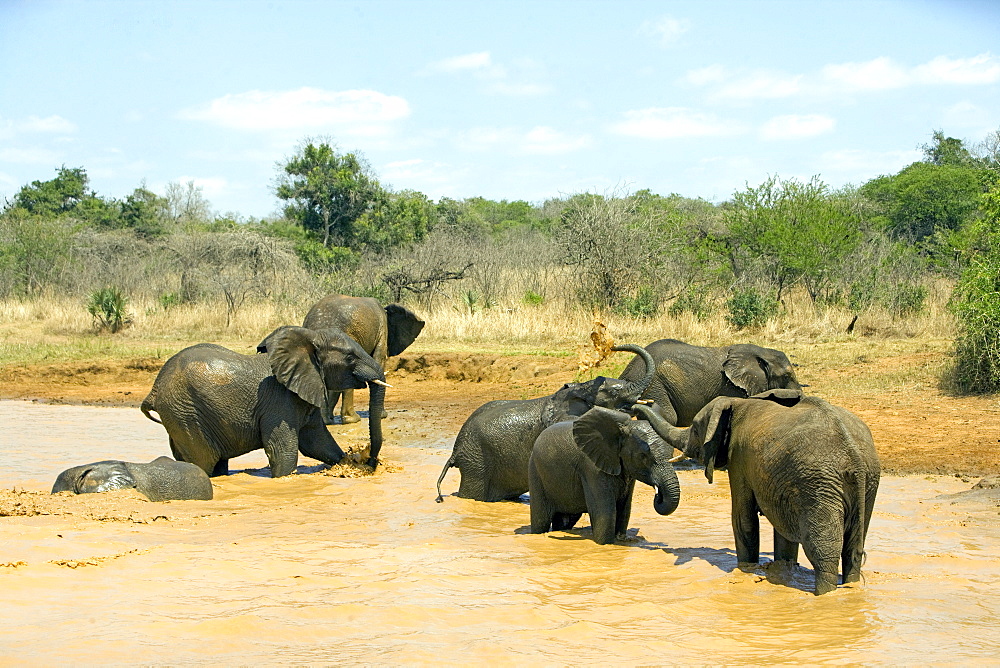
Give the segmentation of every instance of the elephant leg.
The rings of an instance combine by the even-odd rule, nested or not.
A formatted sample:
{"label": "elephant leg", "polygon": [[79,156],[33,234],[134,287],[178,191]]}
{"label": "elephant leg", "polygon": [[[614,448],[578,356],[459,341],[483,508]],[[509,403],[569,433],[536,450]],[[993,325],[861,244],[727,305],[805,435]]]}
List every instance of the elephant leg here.
{"label": "elephant leg", "polygon": [[758,507],[752,491],[744,485],[733,484],[732,472],[730,476],[732,500],[732,522],[739,566],[759,564],[759,530]]}
{"label": "elephant leg", "polygon": [[568,530],[573,528],[581,517],[583,513],[555,513],[552,522],[552,530]]}
{"label": "elephant leg", "polygon": [[621,539],[626,537],[631,513],[634,488],[634,481],[628,485],[623,497],[617,498],[615,514],[616,518],[615,532],[617,537]]}
{"label": "elephant leg", "polygon": [[341,396],[341,407],[340,411],[343,424],[358,423],[361,419],[354,407],[354,389],[347,389],[342,391]]}
{"label": "elephant leg", "polygon": [[616,532],[616,498],[602,489],[591,489],[592,482],[584,481],[584,491],[586,499],[586,504],[590,518],[594,541],[599,544],[609,544],[615,542]]}
{"label": "elephant leg", "polygon": [[815,583],[814,594],[820,595],[836,589],[839,583],[839,577],[840,549],[834,550],[819,547],[811,540],[803,540],[802,544],[803,550],[813,567],[815,576]]}
{"label": "elephant leg", "polygon": [[529,507],[530,517],[531,533],[535,534],[546,533],[550,531],[553,527],[554,519],[557,515],[554,510],[553,505],[539,485],[533,484]]}
{"label": "elephant leg", "polygon": [[777,530],[773,530],[774,554],[774,562],[783,561],[795,564],[798,560],[799,543],[785,539]]}
{"label": "elephant leg", "polygon": [[326,404],[322,410],[322,417],[325,424],[330,425],[335,423],[334,416],[334,412],[338,402],[340,399],[340,391],[327,391]]}
{"label": "elephant leg", "polygon": [[228,475],[229,471],[229,458],[221,458],[215,465],[210,475],[211,477],[219,476]]}
{"label": "elephant leg", "polygon": [[338,464],[342,460],[344,453],[321,420],[317,411],[300,429],[298,433],[298,451],[307,456],[330,465]]}

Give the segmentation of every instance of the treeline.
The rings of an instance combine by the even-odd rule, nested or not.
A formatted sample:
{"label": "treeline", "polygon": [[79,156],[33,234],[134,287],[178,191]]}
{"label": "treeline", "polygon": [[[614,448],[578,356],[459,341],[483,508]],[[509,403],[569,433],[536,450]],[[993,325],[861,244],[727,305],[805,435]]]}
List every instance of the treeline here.
{"label": "treeline", "polygon": [[[688,312],[700,318],[722,310],[734,327],[756,327],[779,313],[790,290],[803,290],[818,309],[834,306],[859,314],[878,307],[892,317],[905,317],[922,309],[929,279],[942,276],[956,282],[954,305],[962,327],[959,345],[978,351],[991,337],[970,334],[971,329],[1000,331],[1000,302],[993,313],[983,313],[986,292],[1000,293],[1000,129],[973,145],[935,131],[920,160],[891,175],[879,176],[859,186],[832,189],[817,176],[805,182],[775,176],[739,191],[724,203],[650,191],[582,193],[535,203],[480,198],[431,200],[421,193],[385,187],[360,154],[340,152],[328,142],[306,141],[279,170],[274,190],[285,215],[271,219],[242,219],[239,215],[214,213],[198,186],[172,183],[161,196],[141,185],[121,201],[92,192],[85,169],[60,167],[54,179],[25,185],[0,212],[0,298],[23,298],[47,292],[150,300],[165,308],[184,303],[222,300],[231,316],[249,299],[291,300],[337,291],[399,301],[416,301],[430,311],[444,304],[469,310],[554,304],[615,312],[639,318]],[[993,366],[978,369],[964,385],[982,388],[981,375],[1000,383],[1000,355]]]}

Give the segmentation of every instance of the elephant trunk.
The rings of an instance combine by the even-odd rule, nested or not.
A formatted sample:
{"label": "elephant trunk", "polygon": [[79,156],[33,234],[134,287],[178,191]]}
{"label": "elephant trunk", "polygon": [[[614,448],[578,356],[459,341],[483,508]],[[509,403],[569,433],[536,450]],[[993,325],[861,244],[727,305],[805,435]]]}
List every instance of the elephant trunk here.
{"label": "elephant trunk", "polygon": [[364,362],[360,361],[354,370],[354,374],[357,379],[367,384],[369,389],[369,421],[370,453],[367,464],[373,468],[377,467],[379,454],[383,441],[381,421],[384,408],[384,403],[386,388],[391,386],[386,383],[384,373],[380,365],[370,358]]}
{"label": "elephant trunk", "polygon": [[669,515],[675,511],[679,504],[680,496],[680,487],[677,475],[672,465],[668,463],[659,463],[651,469],[651,475],[656,491],[653,504],[655,512],[663,516]]}
{"label": "elephant trunk", "polygon": [[626,395],[630,398],[629,403],[635,403],[647,389],[653,378],[655,373],[655,362],[649,352],[643,347],[633,344],[623,344],[612,347],[612,351],[626,351],[631,352],[643,358],[646,367],[644,376],[640,380],[629,382],[626,386]]}
{"label": "elephant trunk", "polygon": [[641,405],[636,405],[635,410],[643,416],[650,424],[656,433],[670,446],[682,452],[686,450],[689,430],[677,427],[671,424],[656,411],[649,406]]}

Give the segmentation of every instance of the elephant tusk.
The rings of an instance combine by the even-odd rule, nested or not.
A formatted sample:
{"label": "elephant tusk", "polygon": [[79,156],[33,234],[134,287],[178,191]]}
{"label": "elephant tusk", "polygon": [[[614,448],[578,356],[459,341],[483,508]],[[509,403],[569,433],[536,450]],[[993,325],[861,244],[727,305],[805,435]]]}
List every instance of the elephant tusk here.
{"label": "elephant tusk", "polygon": [[383,381],[376,379],[374,379],[370,381],[370,382],[383,386],[387,388],[393,388],[393,386]]}
{"label": "elephant tusk", "polygon": [[682,453],[682,454],[675,456],[667,461],[672,464],[684,461],[689,458],[686,454]]}

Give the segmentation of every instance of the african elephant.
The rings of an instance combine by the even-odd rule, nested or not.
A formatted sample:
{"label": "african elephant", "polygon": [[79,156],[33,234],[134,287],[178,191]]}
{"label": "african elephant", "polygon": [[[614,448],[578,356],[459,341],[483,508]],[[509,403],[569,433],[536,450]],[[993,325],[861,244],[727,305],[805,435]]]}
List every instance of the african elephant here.
{"label": "african elephant", "polygon": [[632,352],[647,360],[647,374],[636,381],[628,381],[600,376],[584,383],[568,383],[552,395],[526,400],[499,400],[488,402],[478,408],[469,416],[457,435],[452,454],[444,466],[437,483],[438,501],[443,501],[440,486],[449,468],[456,467],[462,472],[458,496],[481,501],[497,501],[516,498],[528,491],[528,462],[534,442],[543,429],[553,424],[582,415],[595,405],[629,411],[649,383],[653,373],[653,360],[642,347],[626,343],[611,350]]}
{"label": "african elephant", "polygon": [[168,457],[162,456],[148,463],[136,463],[113,460],[101,461],[68,469],[59,474],[50,493],[69,491],[79,494],[104,492],[121,489],[135,489],[151,501],[180,500],[211,500],[213,496],[212,484],[207,474],[195,464],[176,461]]}
{"label": "african elephant", "polygon": [[677,475],[669,461],[672,450],[656,433],[648,422],[634,420],[625,412],[595,406],[577,419],[559,422],[544,429],[535,441],[529,460],[529,478],[531,533],[571,529],[584,511],[589,514],[595,542],[604,545],[624,537],[629,523],[634,485],[637,480],[655,488],[654,508],[659,515],[670,515],[678,506],[680,491]]}
{"label": "african elephant", "polygon": [[[166,428],[172,453],[177,460],[195,463],[211,476],[228,473],[228,459],[262,447],[267,455],[272,477],[288,475],[295,469],[299,452],[328,464],[337,464],[344,455],[324,424],[319,411],[324,406],[328,388],[360,388],[370,385],[372,417],[369,422],[370,446],[369,466],[376,467],[383,439],[380,416],[386,387],[382,369],[350,336],[334,330],[316,331],[304,328],[281,326],[258,345],[259,355],[243,355],[214,344],[199,344],[182,350],[165,362],[141,408],[144,414]],[[149,414],[155,410],[160,419]]]}
{"label": "african elephant", "polygon": [[[662,339],[645,346],[655,361],[656,373],[643,395],[658,405],[667,421],[676,426],[688,426],[700,409],[717,396],[746,397],[774,388],[800,389],[792,364],[783,352],[750,344],[739,344],[714,348],[695,346],[674,339]],[[636,359],[632,360],[620,376],[627,380],[638,380],[645,372]]]}
{"label": "african elephant", "polygon": [[[376,299],[334,295],[321,299],[308,312],[303,322],[303,327],[316,330],[334,328],[341,330],[356,341],[384,369],[387,358],[401,353],[413,342],[426,324],[410,310],[398,304],[389,304],[383,308]],[[343,398],[341,409],[342,423],[356,423],[361,419],[354,408],[353,389],[347,388],[342,391],[331,389],[328,395],[328,406],[324,408],[324,421],[328,424],[333,424],[333,411],[341,394]],[[382,416],[386,417],[384,410]]]}
{"label": "african elephant", "polygon": [[774,561],[796,563],[800,542],[815,572],[815,594],[820,595],[838,587],[838,566],[842,560],[844,583],[859,581],[864,552],[864,545],[879,483],[881,466],[868,428],[855,414],[815,397],[803,397],[796,391],[776,389],[747,398],[716,398],[698,413],[688,431],[674,427],[645,407],[637,407],[665,440],[705,466],[705,475],[711,483],[714,469],[728,467],[732,504],[732,521],[739,565],[757,564],[759,556],[759,533],[758,514],[763,514],[774,527]]}

